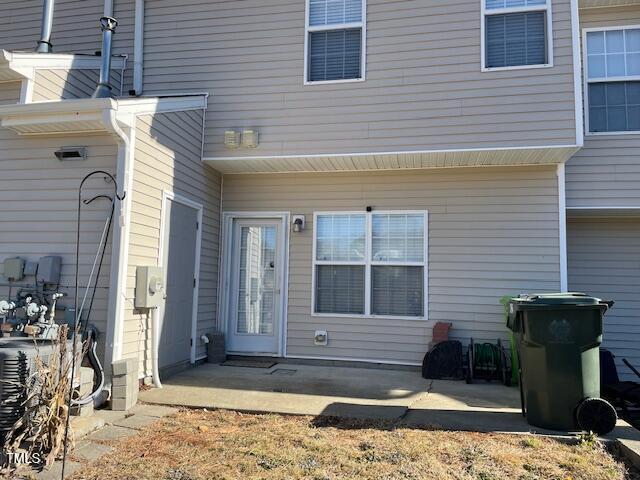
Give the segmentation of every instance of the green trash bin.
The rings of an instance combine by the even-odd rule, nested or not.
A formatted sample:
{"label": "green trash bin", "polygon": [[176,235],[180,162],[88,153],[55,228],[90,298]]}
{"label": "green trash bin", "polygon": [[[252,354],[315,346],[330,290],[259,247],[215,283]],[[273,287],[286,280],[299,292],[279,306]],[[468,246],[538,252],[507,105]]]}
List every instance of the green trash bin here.
{"label": "green trash bin", "polygon": [[602,341],[603,315],[613,303],[580,293],[522,295],[509,300],[508,328],[515,334],[520,372],[520,386],[523,413],[531,425],[548,429],[569,431],[580,429],[600,434],[607,433],[614,428],[617,419],[615,409],[600,397],[599,347]]}

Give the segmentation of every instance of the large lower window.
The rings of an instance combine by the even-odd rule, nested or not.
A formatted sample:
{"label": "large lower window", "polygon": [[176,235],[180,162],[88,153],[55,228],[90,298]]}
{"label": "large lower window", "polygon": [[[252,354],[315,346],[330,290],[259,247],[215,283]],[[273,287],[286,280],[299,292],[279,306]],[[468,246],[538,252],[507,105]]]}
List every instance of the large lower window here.
{"label": "large lower window", "polygon": [[307,0],[305,70],[305,82],[318,82],[356,80],[362,79],[364,74],[365,0]]}
{"label": "large lower window", "polygon": [[623,28],[611,28],[586,31],[586,96],[588,123],[588,130],[593,133],[610,132],[640,131],[640,27],[627,27]]}
{"label": "large lower window", "polygon": [[316,213],[315,218],[314,259],[314,314],[326,314],[408,317],[425,317],[426,235],[427,227],[426,212],[393,211],[368,213]]}
{"label": "large lower window", "polygon": [[551,65],[551,36],[550,19],[551,13],[550,4],[551,0],[483,0],[483,31],[484,54],[483,68],[488,69],[543,65]]}

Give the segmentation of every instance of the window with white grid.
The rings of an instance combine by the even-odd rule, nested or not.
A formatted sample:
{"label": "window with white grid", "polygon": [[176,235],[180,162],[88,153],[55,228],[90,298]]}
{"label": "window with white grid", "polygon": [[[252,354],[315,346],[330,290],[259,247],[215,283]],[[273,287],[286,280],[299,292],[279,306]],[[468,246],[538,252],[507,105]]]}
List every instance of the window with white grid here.
{"label": "window with white grid", "polygon": [[366,0],[307,0],[307,9],[305,31],[305,82],[310,83],[360,80],[364,78],[365,16]]}
{"label": "window with white grid", "polygon": [[426,317],[427,212],[423,211],[392,211],[390,212],[346,213],[316,213],[315,218],[314,251],[314,298],[313,313],[318,314],[329,314],[419,318]]}
{"label": "window with white grid", "polygon": [[634,27],[612,27],[604,29],[592,29],[585,31],[586,113],[589,133],[620,132],[640,132],[640,26]]}

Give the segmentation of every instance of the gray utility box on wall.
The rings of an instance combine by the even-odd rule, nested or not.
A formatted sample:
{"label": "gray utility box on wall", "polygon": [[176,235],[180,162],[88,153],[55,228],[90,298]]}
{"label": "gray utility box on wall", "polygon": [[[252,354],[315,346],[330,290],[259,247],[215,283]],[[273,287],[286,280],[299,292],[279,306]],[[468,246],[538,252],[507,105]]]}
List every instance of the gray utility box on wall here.
{"label": "gray utility box on wall", "polygon": [[162,267],[152,266],[138,266],[136,270],[136,285],[134,305],[137,308],[155,308],[159,306],[164,297],[164,277]]}

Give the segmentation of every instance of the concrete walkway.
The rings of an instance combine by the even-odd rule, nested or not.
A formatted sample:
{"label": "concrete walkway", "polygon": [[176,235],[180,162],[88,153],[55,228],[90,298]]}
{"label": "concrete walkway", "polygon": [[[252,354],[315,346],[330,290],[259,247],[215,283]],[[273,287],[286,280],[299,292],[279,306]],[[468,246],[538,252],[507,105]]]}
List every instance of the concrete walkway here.
{"label": "concrete walkway", "polygon": [[[82,436],[68,456],[65,469],[65,478],[71,475],[81,467],[82,462],[96,460],[111,451],[114,443],[121,439],[136,435],[140,429],[157,421],[162,417],[178,412],[176,408],[162,406],[137,404],[129,412],[105,410],[96,410],[93,417],[75,417],[80,418],[92,419],[92,425],[99,425],[98,429],[90,433],[83,432],[79,424],[80,430],[74,430],[76,436]],[[61,476],[62,462],[57,460],[51,467],[37,474],[36,479],[41,480],[59,480]]]}
{"label": "concrete walkway", "polygon": [[[534,433],[565,436],[571,433],[544,430],[528,425],[520,413],[519,390],[494,383],[480,382],[470,385],[462,381],[425,380],[416,371],[386,370],[289,364],[277,364],[267,369],[204,364],[176,375],[165,381],[162,389],[152,389],[140,394],[140,400],[152,404],[228,409],[249,412],[336,416],[347,417],[398,420],[410,426],[432,426],[452,430],[464,430],[486,432]],[[620,420],[618,427],[604,438],[640,441],[640,432]]]}

